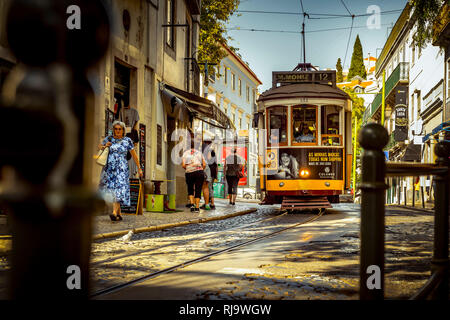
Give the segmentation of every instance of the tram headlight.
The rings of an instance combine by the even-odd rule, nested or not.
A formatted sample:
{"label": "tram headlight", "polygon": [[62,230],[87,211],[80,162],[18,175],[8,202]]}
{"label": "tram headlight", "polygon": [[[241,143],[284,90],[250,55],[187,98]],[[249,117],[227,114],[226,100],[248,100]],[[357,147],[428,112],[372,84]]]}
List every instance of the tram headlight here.
{"label": "tram headlight", "polygon": [[310,173],[311,172],[307,169],[301,169],[300,172],[300,176],[301,178],[305,178],[309,177]]}

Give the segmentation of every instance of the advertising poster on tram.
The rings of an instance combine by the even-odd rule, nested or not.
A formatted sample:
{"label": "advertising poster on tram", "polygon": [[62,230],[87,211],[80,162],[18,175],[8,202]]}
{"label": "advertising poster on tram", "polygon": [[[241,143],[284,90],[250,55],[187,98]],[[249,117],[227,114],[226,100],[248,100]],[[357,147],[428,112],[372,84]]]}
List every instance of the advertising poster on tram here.
{"label": "advertising poster on tram", "polygon": [[245,147],[239,146],[224,146],[222,149],[222,156],[221,163],[224,164],[225,160],[228,155],[232,154],[232,150],[237,147],[237,155],[244,159],[246,164],[243,170],[244,176],[244,177],[239,180],[239,182],[238,186],[247,186],[248,184],[248,177],[247,179],[248,171],[248,149],[245,145]]}
{"label": "advertising poster on tram", "polygon": [[309,148],[307,149],[282,149],[278,150],[277,163],[271,163],[267,173],[269,180],[301,179],[299,174],[301,170],[306,169],[310,172],[308,178],[309,179],[318,179],[339,180],[343,180],[343,149],[331,148]]}

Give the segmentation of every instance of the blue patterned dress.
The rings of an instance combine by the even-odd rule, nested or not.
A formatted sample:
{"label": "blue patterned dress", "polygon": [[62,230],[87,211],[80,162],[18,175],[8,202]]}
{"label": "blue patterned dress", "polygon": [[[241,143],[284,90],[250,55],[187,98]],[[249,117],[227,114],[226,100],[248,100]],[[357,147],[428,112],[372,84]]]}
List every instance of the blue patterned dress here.
{"label": "blue patterned dress", "polygon": [[99,187],[101,191],[113,197],[113,202],[118,202],[125,206],[130,206],[129,170],[128,163],[126,159],[127,152],[133,149],[133,144],[131,139],[127,137],[120,139],[116,139],[110,136],[103,139],[102,146],[109,142],[113,143],[109,148],[109,153],[107,163],[104,167],[101,173]]}

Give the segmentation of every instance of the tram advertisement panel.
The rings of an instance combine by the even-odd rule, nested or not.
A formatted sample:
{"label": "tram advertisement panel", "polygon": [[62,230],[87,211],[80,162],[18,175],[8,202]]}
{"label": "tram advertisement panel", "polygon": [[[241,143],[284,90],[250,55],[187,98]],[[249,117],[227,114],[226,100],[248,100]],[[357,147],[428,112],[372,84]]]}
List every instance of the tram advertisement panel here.
{"label": "tram advertisement panel", "polygon": [[267,150],[266,158],[271,158],[271,161],[266,162],[267,176],[267,180],[301,179],[300,174],[300,170],[307,169],[309,172],[307,179],[316,179],[339,180],[343,180],[343,149],[329,148],[293,148],[291,149],[275,149]]}

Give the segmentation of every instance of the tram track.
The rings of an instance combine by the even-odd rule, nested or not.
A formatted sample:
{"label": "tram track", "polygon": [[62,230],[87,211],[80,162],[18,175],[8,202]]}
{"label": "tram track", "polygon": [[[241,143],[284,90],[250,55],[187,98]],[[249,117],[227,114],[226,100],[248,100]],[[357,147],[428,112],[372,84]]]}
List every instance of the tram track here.
{"label": "tram track", "polygon": [[[128,281],[99,290],[92,294],[90,298],[96,298],[130,287],[134,285],[157,277],[164,274],[170,273],[177,270],[209,259],[215,256],[232,251],[278,234],[297,227],[314,221],[320,218],[323,214],[325,210],[321,209],[318,214],[305,220],[280,229],[258,237],[248,240],[239,243],[217,251],[192,259],[186,261],[167,268],[162,269]],[[262,221],[272,220],[280,217],[286,215],[286,211],[280,215],[252,223],[251,225],[258,223]],[[239,227],[234,229],[241,229]],[[137,253],[133,255],[140,254]],[[248,227],[249,225],[244,226]]]}
{"label": "tram track", "polygon": [[[137,252],[129,253],[122,255],[118,255],[118,256],[102,260],[91,263],[91,266],[97,266],[103,264],[130,257],[145,253],[151,252],[157,250],[157,248],[153,248],[151,249],[141,250]],[[229,232],[247,228],[256,224],[267,222],[273,220],[278,219],[287,214],[287,211],[285,211],[280,214],[274,217],[267,218],[258,220],[248,224],[241,226],[234,227],[223,231],[222,233],[224,234]],[[192,242],[200,240],[207,240],[211,238],[215,238],[219,236],[220,238],[220,233],[218,236],[217,234],[211,235],[206,235],[195,238],[191,239],[188,242]]]}

